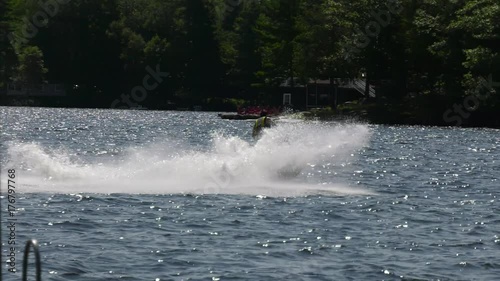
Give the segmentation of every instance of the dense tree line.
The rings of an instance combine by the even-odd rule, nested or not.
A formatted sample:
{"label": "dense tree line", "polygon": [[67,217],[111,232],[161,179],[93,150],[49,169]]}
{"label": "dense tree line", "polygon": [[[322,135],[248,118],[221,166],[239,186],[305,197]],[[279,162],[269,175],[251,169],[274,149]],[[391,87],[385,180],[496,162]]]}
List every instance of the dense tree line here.
{"label": "dense tree line", "polygon": [[400,100],[410,96],[446,107],[472,96],[477,96],[483,110],[496,111],[500,106],[500,95],[491,86],[500,80],[500,3],[496,0],[412,0],[408,1],[384,0],[171,0],[7,0],[0,8],[0,20],[5,36],[1,43],[1,84],[10,81],[38,82],[47,81],[76,85],[90,99],[108,102],[143,82],[147,66],[168,73],[159,85],[148,93],[151,100],[165,100],[177,98],[196,100],[217,96],[228,96],[252,99],[260,92],[264,93],[288,77],[328,79],[334,77],[354,78],[365,72],[367,80],[390,80],[381,95],[391,100]]}

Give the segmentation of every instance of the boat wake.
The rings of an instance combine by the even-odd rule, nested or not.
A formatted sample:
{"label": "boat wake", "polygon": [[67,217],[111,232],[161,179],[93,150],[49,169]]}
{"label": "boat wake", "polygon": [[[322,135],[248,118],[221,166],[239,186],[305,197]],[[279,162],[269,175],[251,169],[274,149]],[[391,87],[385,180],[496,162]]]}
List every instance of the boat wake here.
{"label": "boat wake", "polygon": [[282,122],[279,126],[266,130],[260,140],[256,143],[248,142],[238,136],[229,136],[213,131],[210,143],[203,149],[194,149],[181,140],[157,143],[139,148],[124,148],[113,153],[100,152],[84,158],[68,148],[50,149],[39,143],[8,142],[8,162],[2,167],[15,167],[19,170],[20,192],[95,193],[148,193],[159,194],[182,193],[205,194],[239,194],[281,196],[296,196],[312,194],[373,194],[369,190],[349,187],[345,184],[336,183],[333,174],[324,173],[320,179],[314,176],[314,170],[320,167],[324,170],[353,158],[358,150],[367,145],[371,135],[371,130],[367,125],[357,124],[336,124],[301,122]]}

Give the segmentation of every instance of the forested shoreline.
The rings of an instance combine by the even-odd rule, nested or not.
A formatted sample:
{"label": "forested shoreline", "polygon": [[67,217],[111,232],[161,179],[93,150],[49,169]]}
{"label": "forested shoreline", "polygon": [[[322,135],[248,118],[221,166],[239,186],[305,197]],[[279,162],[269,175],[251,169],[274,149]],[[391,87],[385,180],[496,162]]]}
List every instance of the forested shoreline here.
{"label": "forested shoreline", "polygon": [[295,77],[290,81],[306,81],[310,79],[363,78],[370,83],[383,85],[374,100],[365,101],[366,107],[350,108],[346,111],[367,111],[383,122],[394,123],[391,119],[408,118],[409,123],[500,126],[500,3],[496,0],[449,1],[429,0],[395,1],[365,0],[354,1],[344,0],[240,0],[50,0],[46,1],[7,0],[0,2],[0,88],[5,89],[8,83],[43,84],[64,84],[74,106],[120,108],[143,106],[147,108],[168,108],[169,103],[181,106],[216,103],[266,103],[268,97],[286,78]]}

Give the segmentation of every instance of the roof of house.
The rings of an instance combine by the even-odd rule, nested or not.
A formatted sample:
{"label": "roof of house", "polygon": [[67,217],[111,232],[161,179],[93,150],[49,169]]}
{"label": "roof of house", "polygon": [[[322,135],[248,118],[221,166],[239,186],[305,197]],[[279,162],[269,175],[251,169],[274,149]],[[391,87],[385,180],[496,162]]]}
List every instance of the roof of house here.
{"label": "roof of house", "polygon": [[[308,84],[319,84],[326,85],[330,84],[330,80],[313,79],[309,79],[308,82]],[[280,87],[289,87],[293,86],[291,84],[292,79],[290,77],[286,79],[280,84]],[[306,85],[302,84],[302,82],[298,77],[294,77],[294,86],[297,87],[303,87]]]}

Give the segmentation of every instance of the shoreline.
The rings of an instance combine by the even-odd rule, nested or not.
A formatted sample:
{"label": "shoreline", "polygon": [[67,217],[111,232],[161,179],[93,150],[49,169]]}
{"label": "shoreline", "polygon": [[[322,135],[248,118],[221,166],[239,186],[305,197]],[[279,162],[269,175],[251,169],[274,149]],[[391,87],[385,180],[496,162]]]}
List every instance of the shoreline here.
{"label": "shoreline", "polygon": [[[459,126],[442,122],[432,122],[433,120],[429,120],[426,122],[421,122],[413,116],[406,116],[406,118],[380,118],[364,109],[362,110],[339,110],[335,111],[331,109],[326,109],[314,109],[306,111],[299,111],[294,113],[298,119],[322,121],[351,121],[360,122],[377,125],[398,126],[414,126],[437,127],[472,128],[500,129],[500,125],[496,125],[476,123],[465,123]],[[131,109],[100,107],[79,107],[57,106],[7,105],[2,104],[0,107],[17,107],[50,108],[79,109],[121,110],[161,111],[168,111],[211,112],[216,113],[221,120],[253,120],[259,117],[256,115],[239,115],[235,112],[216,110],[186,110],[186,108],[172,109]],[[273,117],[279,117],[284,115],[270,116]]]}
{"label": "shoreline", "polygon": [[442,127],[475,128],[485,128],[500,129],[500,120],[495,112],[490,112],[486,110],[482,111],[469,112],[468,118],[460,118],[460,124],[451,122],[445,118],[445,112],[447,112],[447,106],[443,104],[432,107],[427,107],[416,104],[402,103],[375,103],[363,104],[353,103],[340,105],[337,109],[325,108],[315,109],[309,110],[306,114],[306,118],[318,120],[357,120],[371,124],[390,125],[427,126]]}

